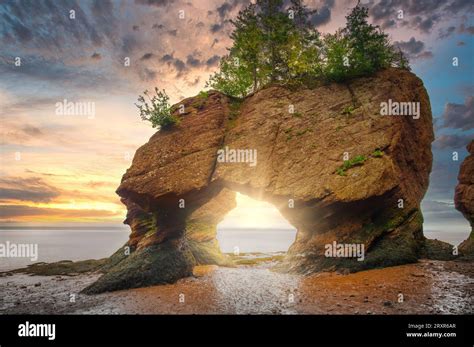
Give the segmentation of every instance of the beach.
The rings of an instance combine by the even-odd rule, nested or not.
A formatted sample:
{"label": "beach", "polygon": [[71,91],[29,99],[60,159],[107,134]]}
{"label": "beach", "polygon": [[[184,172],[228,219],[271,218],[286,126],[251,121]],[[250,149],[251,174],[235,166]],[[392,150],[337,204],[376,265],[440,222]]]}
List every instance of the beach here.
{"label": "beach", "polygon": [[423,260],[418,263],[359,272],[353,274],[321,273],[308,276],[278,273],[270,270],[279,260],[268,260],[235,267],[196,266],[192,277],[181,279],[175,283],[92,295],[79,294],[81,290],[96,280],[101,274],[91,272],[69,275],[39,276],[22,273],[3,273],[0,279],[0,291],[2,295],[0,302],[0,314],[214,314],[383,314],[471,314],[474,310],[474,263],[464,261],[441,261]]}

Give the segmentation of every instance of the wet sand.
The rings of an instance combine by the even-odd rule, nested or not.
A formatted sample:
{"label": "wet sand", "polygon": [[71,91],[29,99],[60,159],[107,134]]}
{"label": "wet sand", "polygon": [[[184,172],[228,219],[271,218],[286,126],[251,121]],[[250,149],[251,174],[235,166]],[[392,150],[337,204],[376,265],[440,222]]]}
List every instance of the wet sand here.
{"label": "wet sand", "polygon": [[[422,261],[414,264],[366,271],[347,275],[328,273],[306,276],[276,273],[269,269],[275,262],[263,262],[256,265],[231,268],[212,266],[199,266],[195,268],[194,277],[183,279],[173,284],[126,290],[90,296],[77,293],[101,275],[88,273],[71,276],[36,276],[14,273],[0,278],[0,314],[36,313],[41,314],[326,314],[472,314],[474,310],[474,263],[457,261]],[[403,301],[399,302],[399,293],[403,294]]]}

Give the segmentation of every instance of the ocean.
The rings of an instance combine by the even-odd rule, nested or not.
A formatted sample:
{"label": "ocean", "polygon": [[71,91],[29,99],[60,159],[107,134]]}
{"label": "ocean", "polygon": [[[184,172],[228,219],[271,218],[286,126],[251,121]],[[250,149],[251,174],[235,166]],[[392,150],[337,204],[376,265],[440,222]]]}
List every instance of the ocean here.
{"label": "ocean", "polygon": [[[10,229],[6,228],[0,229],[0,244],[4,244],[8,241],[17,244],[38,244],[38,258],[35,262],[28,258],[0,257],[0,272],[27,266],[36,262],[53,262],[63,260],[74,260],[97,259],[107,257],[112,254],[127,241],[130,229],[122,227],[102,229],[78,228],[60,228],[56,227],[51,229],[45,228],[38,229],[32,228],[15,228]],[[289,246],[294,242],[296,230],[278,229],[218,229],[217,237],[222,251],[228,253],[233,253],[237,246],[240,253],[253,252],[260,252],[265,253],[287,251]],[[430,238],[435,238],[457,245],[468,236],[469,232],[426,231],[425,235]]]}
{"label": "ocean", "polygon": [[235,247],[238,247],[240,253],[255,252],[260,252],[265,253],[287,251],[290,245],[294,242],[297,230],[285,229],[219,229],[218,227],[217,236],[221,250],[226,253],[234,253]]}
{"label": "ocean", "polygon": [[44,228],[38,229],[0,229],[0,243],[5,244],[7,240],[11,243],[22,244],[38,244],[38,261],[33,261],[29,258],[20,258],[14,257],[4,258],[0,258],[0,271],[4,271],[24,267],[36,262],[53,262],[63,260],[73,260],[100,259],[111,255],[128,240],[129,229],[120,228],[114,229],[72,229],[60,228],[48,229]]}

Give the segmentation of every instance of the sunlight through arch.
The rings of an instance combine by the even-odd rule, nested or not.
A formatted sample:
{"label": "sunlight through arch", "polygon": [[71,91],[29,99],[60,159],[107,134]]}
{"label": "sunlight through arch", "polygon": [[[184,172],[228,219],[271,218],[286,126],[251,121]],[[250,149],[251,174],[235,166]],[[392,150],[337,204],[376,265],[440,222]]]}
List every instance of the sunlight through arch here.
{"label": "sunlight through arch", "polygon": [[227,214],[223,221],[217,225],[217,238],[222,252],[227,253],[232,253],[237,249],[241,252],[245,253],[250,252],[260,252],[264,253],[273,252],[286,252],[295,239],[296,234],[296,230],[281,214],[276,207],[267,202],[256,200],[250,197],[237,192],[236,197],[237,207]]}

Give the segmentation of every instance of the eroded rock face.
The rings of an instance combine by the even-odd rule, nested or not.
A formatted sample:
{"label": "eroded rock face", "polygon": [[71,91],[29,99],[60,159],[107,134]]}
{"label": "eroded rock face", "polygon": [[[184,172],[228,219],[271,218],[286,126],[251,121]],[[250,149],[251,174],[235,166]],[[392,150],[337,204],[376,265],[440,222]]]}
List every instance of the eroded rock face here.
{"label": "eroded rock face", "polygon": [[[158,132],[138,150],[117,191],[129,211],[126,222],[133,229],[128,243],[133,255],[119,258],[109,272],[86,291],[91,293],[115,289],[169,282],[188,275],[194,264],[224,264],[229,261],[220,253],[215,237],[216,226],[235,205],[235,191],[273,203],[297,230],[297,236],[280,270],[307,273],[324,270],[356,271],[374,267],[395,265],[416,261],[425,244],[422,228],[420,202],[426,191],[432,162],[431,145],[433,138],[432,120],[429,99],[421,80],[407,71],[390,69],[368,78],[362,78],[343,84],[330,84],[311,89],[300,88],[296,90],[275,86],[259,91],[242,101],[231,99],[217,92],[210,92],[207,98],[197,97],[184,100],[185,113],[179,126],[171,130]],[[390,100],[400,102],[420,102],[420,116],[380,116],[380,104]],[[325,257],[325,245],[333,243],[364,244],[365,259]],[[257,164],[217,161],[218,149],[257,150]],[[340,170],[345,153],[351,159],[358,157],[363,159],[352,167]],[[166,257],[155,255],[155,251],[170,254]],[[175,275],[170,275],[169,266],[176,269]],[[140,263],[147,266],[140,275]]]}
{"label": "eroded rock face", "polygon": [[462,242],[459,247],[460,254],[471,256],[474,256],[474,139],[467,145],[467,149],[470,154],[466,157],[461,166],[458,177],[459,183],[456,188],[454,198],[455,206],[465,217],[469,222],[471,226],[471,232],[469,238]]}

